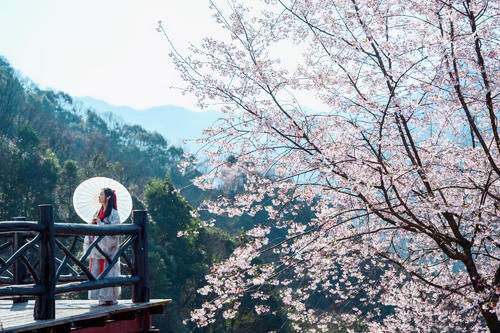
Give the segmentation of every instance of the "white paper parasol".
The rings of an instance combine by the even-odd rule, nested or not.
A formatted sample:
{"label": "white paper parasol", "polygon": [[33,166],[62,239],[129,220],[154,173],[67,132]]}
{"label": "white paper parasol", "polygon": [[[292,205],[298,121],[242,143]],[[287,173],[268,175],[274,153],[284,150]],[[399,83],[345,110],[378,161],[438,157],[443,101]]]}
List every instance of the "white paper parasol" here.
{"label": "white paper parasol", "polygon": [[115,191],[117,206],[117,210],[120,217],[120,222],[124,222],[130,215],[132,208],[132,199],[126,188],[118,182],[112,179],[104,177],[96,177],[85,180],[75,190],[73,197],[73,204],[76,212],[82,219],[88,223],[91,223],[92,219],[101,206],[99,202],[99,195],[104,188],[109,188]]}

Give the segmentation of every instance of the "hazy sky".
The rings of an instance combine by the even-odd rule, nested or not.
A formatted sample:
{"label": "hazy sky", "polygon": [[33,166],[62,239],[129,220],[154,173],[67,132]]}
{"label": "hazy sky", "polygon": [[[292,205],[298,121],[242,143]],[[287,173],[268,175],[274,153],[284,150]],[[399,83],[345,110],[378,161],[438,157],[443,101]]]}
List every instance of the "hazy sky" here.
{"label": "hazy sky", "polygon": [[175,44],[182,48],[187,42],[200,40],[204,32],[216,29],[208,7],[208,0],[87,0],[83,1],[69,0],[0,0],[0,54],[6,58],[12,66],[43,88],[51,88],[63,91],[77,97],[90,96],[115,105],[126,105],[140,109],[167,104],[172,104],[194,109],[192,99],[169,87],[180,86],[180,80],[168,57],[169,47],[165,39],[156,30],[158,20],[162,20]]}
{"label": "hazy sky", "polygon": [[[18,0],[0,0],[0,55],[6,57],[13,67],[42,87],[63,91],[77,97],[89,96],[116,105],[124,105],[139,109],[168,104],[180,106],[193,110],[197,110],[192,97],[183,95],[175,88],[183,85],[168,56],[170,47],[164,36],[155,30],[160,19],[176,47],[184,54],[190,41],[198,45],[204,35],[208,34],[220,38],[228,38],[212,17],[208,0]],[[304,106],[319,111],[329,110],[311,93],[295,93]],[[300,46],[294,50],[281,47],[276,51],[282,54],[282,63],[288,62],[293,63],[299,59]],[[262,4],[256,0],[247,0],[250,5]],[[220,0],[220,4],[224,6],[226,0]]]}

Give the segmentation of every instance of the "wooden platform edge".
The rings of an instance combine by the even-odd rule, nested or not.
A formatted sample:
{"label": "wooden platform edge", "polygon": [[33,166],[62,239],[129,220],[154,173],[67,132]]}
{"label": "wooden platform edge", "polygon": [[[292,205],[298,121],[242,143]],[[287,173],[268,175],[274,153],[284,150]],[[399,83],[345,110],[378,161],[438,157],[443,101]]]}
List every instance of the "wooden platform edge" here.
{"label": "wooden platform edge", "polygon": [[[153,313],[158,313],[160,307],[164,307],[173,301],[170,299],[153,299],[148,302],[134,303],[127,300],[122,300],[122,303],[110,306],[97,306],[88,302],[89,306],[86,312],[81,313],[69,316],[64,316],[58,317],[56,304],[56,318],[48,320],[33,320],[28,323],[15,326],[4,326],[2,318],[0,318],[0,332],[23,332],[36,330],[66,325],[73,323],[103,319],[105,320],[118,318],[125,315],[128,312],[133,312],[147,309],[151,309]],[[29,306],[30,315],[32,315],[33,306]],[[71,300],[65,300],[64,303],[71,303]],[[75,303],[83,301],[81,300],[74,300]],[[94,304],[96,301],[92,301]]]}

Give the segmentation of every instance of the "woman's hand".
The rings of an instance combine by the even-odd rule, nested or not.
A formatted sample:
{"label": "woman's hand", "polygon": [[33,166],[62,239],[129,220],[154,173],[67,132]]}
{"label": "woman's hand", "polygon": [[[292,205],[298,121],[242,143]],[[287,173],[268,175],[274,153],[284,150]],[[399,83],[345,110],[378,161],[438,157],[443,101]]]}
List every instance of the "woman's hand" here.
{"label": "woman's hand", "polygon": [[92,224],[96,224],[100,221],[98,217],[94,217],[92,220]]}

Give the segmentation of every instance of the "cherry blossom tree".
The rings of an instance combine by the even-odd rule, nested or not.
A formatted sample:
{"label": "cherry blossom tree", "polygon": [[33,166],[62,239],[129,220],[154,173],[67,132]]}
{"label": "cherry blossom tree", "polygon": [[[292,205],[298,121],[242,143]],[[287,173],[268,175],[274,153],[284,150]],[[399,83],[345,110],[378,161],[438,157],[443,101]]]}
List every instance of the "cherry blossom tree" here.
{"label": "cherry blossom tree", "polygon": [[[269,287],[277,288],[295,330],[329,331],[338,325],[362,320],[366,331],[413,331],[500,332],[498,301],[500,290],[500,137],[498,132],[500,15],[499,0],[269,0],[257,2],[230,0],[222,4],[210,3],[217,23],[227,32],[228,39],[209,37],[185,54],[172,47],[172,58],[186,82],[186,92],[194,94],[201,106],[222,109],[229,117],[206,131],[205,141],[211,148],[205,151],[213,171],[197,180],[197,185],[205,189],[215,185],[230,156],[234,157],[231,165],[246,176],[245,193],[203,204],[203,208],[215,214],[242,215],[266,211],[267,217],[246,234],[251,240],[237,248],[229,259],[213,265],[205,287],[198,291],[207,296],[207,303],[192,312],[191,320],[199,326],[209,325],[222,313],[223,318],[235,317],[242,297],[248,294],[262,302],[254,309],[258,314],[274,311],[266,303]],[[320,293],[337,305],[353,298],[368,306],[325,311],[311,306],[311,295]],[[287,238],[276,241],[268,237],[273,228],[287,228]],[[301,221],[296,216],[306,206],[315,214],[310,221]],[[307,107],[312,98],[326,107],[322,110]],[[169,37],[160,22],[159,31]]]}

